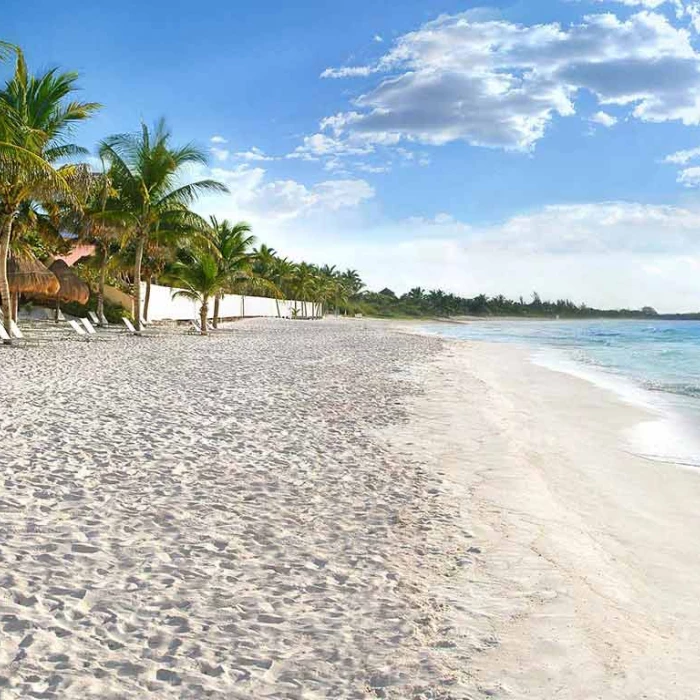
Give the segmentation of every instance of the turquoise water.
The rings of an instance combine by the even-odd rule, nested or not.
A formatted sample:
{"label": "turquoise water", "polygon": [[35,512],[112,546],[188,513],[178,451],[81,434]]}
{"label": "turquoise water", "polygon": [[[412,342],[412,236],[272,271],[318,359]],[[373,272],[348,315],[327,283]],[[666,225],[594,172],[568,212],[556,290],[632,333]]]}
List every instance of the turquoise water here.
{"label": "turquoise water", "polygon": [[642,404],[657,414],[657,420],[641,427],[635,438],[645,456],[696,466],[700,465],[700,322],[687,321],[611,320],[571,321],[537,320],[486,320],[459,324],[425,324],[424,331],[456,339],[512,343],[532,348],[535,361],[556,370],[578,375],[614,391],[630,402]]}
{"label": "turquoise water", "polygon": [[700,398],[700,322],[688,321],[560,321],[489,321],[461,325],[429,324],[425,329],[447,337],[498,342],[508,342],[540,348],[555,348],[564,351],[572,359],[583,364],[595,366],[628,377],[648,389]]}

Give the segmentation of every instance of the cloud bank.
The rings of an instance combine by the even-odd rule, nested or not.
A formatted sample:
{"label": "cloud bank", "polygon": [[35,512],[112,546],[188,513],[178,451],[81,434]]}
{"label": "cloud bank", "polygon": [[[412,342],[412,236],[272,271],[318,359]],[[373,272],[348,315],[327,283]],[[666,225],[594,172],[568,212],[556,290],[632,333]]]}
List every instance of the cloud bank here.
{"label": "cloud bank", "polygon": [[354,100],[353,108],[324,119],[321,124],[323,134],[348,148],[404,142],[441,145],[460,140],[473,145],[525,151],[534,148],[555,118],[575,115],[577,95],[584,90],[593,95],[600,106],[612,105],[624,107],[631,117],[649,122],[679,121],[688,125],[700,125],[700,55],[692,48],[689,29],[674,26],[665,15],[644,9],[623,20],[608,12],[586,16],[581,22],[567,27],[554,23],[527,26],[501,20],[473,21],[470,13],[442,16],[399,38],[375,64],[326,69],[324,78],[365,78],[375,83]]}

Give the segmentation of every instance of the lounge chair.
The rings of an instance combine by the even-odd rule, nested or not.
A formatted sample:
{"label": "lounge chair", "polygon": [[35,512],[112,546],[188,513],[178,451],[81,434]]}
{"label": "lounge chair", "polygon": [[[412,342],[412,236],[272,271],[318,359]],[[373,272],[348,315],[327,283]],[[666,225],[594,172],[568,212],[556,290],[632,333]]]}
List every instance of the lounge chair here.
{"label": "lounge chair", "polygon": [[128,332],[133,335],[137,332],[135,328],[131,322],[128,318],[123,317],[122,320]]}
{"label": "lounge chair", "polygon": [[87,318],[81,318],[81,322],[83,325],[88,335],[96,335],[97,333],[95,329]]}
{"label": "lounge chair", "polygon": [[195,334],[201,334],[202,330],[201,325],[199,321],[195,319],[194,319],[189,323],[191,324],[189,330],[188,328],[188,333]]}
{"label": "lounge chair", "polygon": [[84,328],[75,320],[71,318],[68,322],[72,329],[80,336],[86,336],[87,334]]}
{"label": "lounge chair", "polygon": [[92,311],[88,311],[88,315],[93,325],[98,326],[107,326],[108,324],[105,318],[101,323],[99,318],[96,313]]}
{"label": "lounge chair", "polygon": [[0,339],[4,341],[7,340],[11,340],[10,336],[5,329],[1,319],[0,320]]}
{"label": "lounge chair", "polygon": [[10,320],[10,326],[11,334],[14,338],[19,339],[24,339],[23,333],[21,331],[14,320]]}

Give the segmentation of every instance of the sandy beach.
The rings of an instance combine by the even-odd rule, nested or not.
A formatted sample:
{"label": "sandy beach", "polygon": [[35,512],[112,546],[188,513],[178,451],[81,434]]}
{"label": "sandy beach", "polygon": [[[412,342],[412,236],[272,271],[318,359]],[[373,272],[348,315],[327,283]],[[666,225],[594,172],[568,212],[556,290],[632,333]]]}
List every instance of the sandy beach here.
{"label": "sandy beach", "polygon": [[381,322],[293,322],[259,320],[237,324],[207,339],[164,330],[140,339],[109,332],[104,342],[45,342],[9,349],[0,355],[0,473],[0,698],[319,698],[464,699],[481,697],[550,699],[693,698],[700,685],[700,582],[700,552],[695,541],[700,522],[700,477],[692,471],[636,457],[620,436],[648,416],[580,379],[534,366],[523,351],[510,347],[442,341]]}

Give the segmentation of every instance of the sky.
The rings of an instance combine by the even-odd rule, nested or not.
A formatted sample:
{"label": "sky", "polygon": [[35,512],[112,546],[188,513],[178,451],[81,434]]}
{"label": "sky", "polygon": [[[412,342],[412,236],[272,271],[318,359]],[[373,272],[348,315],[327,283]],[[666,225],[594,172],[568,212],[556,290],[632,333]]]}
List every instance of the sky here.
{"label": "sky", "polygon": [[356,0],[331,6],[321,1],[220,0],[99,3],[70,0],[62,2],[3,0],[0,38],[22,46],[32,71],[55,66],[80,72],[81,97],[104,104],[100,114],[78,130],[76,140],[93,151],[100,138],[166,117],[176,143],[194,141],[210,152],[210,164],[189,175],[215,177],[228,185],[231,194],[205,197],[197,205],[199,213],[251,222],[257,238],[293,259],[357,269],[370,288],[406,292],[410,287],[439,288],[466,296],[479,294],[570,299],[600,307],[653,307],[662,312],[700,309],[700,0],[545,0],[474,2],[447,0]]}

